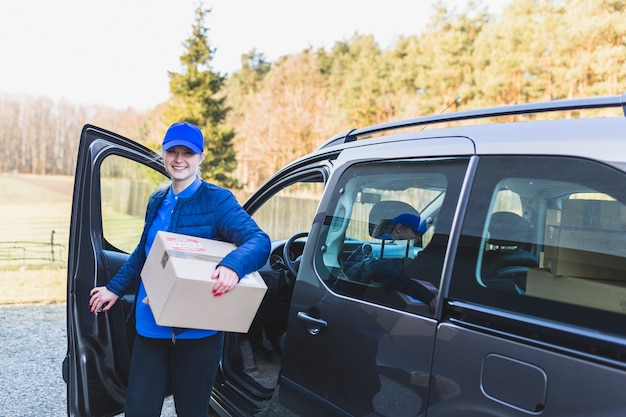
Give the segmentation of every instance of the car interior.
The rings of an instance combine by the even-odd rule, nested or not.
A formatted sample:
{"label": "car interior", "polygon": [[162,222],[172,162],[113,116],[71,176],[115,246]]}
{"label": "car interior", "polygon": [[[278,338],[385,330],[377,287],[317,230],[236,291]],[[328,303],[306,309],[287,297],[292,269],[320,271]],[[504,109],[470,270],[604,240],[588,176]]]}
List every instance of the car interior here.
{"label": "car interior", "polygon": [[583,184],[549,179],[505,178],[494,189],[489,213],[479,240],[481,249],[477,252],[476,283],[484,288],[576,305],[623,313],[623,308],[608,302],[597,302],[603,298],[607,301],[611,293],[617,291],[621,293],[626,273],[626,258],[619,248],[624,246],[623,231],[626,225],[626,206],[619,200],[621,194],[608,194],[601,189],[591,188]]}
{"label": "car interior", "polygon": [[487,248],[483,255],[482,269],[480,276],[485,286],[496,287],[501,286],[505,289],[515,291],[523,295],[526,288],[525,278],[529,268],[535,268],[539,266],[538,258],[531,251],[532,246],[531,239],[532,227],[528,221],[516,213],[504,211],[499,211],[492,214],[489,225],[488,232]]}

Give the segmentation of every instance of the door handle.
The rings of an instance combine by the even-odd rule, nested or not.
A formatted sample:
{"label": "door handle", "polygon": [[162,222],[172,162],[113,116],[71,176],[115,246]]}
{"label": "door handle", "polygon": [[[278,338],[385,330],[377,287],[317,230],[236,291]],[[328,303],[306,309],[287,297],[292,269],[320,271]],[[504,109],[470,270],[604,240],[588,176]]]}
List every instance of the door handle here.
{"label": "door handle", "polygon": [[327,321],[313,317],[302,311],[297,313],[297,319],[304,323],[309,333],[314,336],[318,334],[323,327],[327,327]]}

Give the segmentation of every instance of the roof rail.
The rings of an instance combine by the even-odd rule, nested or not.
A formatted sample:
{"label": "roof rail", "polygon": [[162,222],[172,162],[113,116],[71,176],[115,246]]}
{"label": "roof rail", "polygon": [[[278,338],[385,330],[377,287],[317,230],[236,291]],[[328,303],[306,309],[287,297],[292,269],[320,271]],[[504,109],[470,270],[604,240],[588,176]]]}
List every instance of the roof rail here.
{"label": "roof rail", "polygon": [[358,137],[365,136],[377,133],[411,127],[424,126],[440,123],[497,117],[564,111],[584,110],[617,107],[621,106],[625,117],[626,115],[626,92],[623,95],[561,100],[495,107],[426,116],[390,122],[359,129],[354,129],[335,136],[324,143],[317,149],[321,149],[331,146],[356,141]]}

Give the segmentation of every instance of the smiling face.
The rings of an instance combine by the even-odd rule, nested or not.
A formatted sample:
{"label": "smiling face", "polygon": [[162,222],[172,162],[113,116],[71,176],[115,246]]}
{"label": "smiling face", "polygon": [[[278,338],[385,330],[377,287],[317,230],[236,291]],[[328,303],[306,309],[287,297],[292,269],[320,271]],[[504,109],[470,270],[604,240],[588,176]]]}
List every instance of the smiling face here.
{"label": "smiling face", "polygon": [[179,193],[193,182],[199,170],[199,166],[204,158],[204,153],[197,154],[185,146],[175,146],[163,152],[163,156],[166,170],[170,175],[174,192]]}

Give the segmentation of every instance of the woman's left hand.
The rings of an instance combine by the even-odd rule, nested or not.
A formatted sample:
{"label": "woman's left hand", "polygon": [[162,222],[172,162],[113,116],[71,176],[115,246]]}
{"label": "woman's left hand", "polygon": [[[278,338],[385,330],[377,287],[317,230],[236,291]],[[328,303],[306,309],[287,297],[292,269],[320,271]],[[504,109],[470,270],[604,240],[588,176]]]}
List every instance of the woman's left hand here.
{"label": "woman's left hand", "polygon": [[217,279],[217,281],[213,288],[213,292],[214,296],[219,296],[231,290],[236,286],[239,281],[239,278],[236,272],[229,268],[224,266],[219,265],[215,270],[211,278],[213,279]]}

